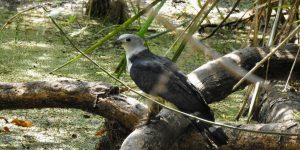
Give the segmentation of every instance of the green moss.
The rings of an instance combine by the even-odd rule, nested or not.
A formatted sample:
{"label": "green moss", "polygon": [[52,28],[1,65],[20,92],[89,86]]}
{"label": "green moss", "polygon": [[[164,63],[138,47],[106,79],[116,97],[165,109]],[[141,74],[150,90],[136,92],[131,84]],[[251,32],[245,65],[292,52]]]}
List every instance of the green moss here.
{"label": "green moss", "polygon": [[300,112],[296,112],[295,114],[294,112],[294,118],[295,120],[300,121]]}

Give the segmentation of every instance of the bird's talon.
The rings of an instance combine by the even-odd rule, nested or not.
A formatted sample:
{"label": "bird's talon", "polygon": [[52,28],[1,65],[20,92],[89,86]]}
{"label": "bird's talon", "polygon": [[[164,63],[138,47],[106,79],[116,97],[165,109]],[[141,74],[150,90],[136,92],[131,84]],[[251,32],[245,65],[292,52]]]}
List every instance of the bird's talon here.
{"label": "bird's talon", "polygon": [[146,121],[140,121],[137,125],[136,124],[134,128],[139,128],[143,126],[148,124],[148,120]]}

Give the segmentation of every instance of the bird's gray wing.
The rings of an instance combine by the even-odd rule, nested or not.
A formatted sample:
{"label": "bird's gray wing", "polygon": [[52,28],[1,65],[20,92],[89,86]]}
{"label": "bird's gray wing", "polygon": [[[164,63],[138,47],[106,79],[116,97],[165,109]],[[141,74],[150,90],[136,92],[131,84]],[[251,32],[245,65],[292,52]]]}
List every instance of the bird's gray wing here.
{"label": "bird's gray wing", "polygon": [[162,61],[139,61],[141,62],[134,63],[131,68],[130,73],[131,77],[140,89],[147,93],[152,95],[159,96],[170,102],[174,104],[181,110],[186,112],[191,113],[197,112],[202,114],[200,116],[210,120],[214,120],[213,114],[207,104],[203,100],[200,95],[198,91],[193,88],[187,81],[187,78],[182,74],[172,65],[167,65],[160,62]]}

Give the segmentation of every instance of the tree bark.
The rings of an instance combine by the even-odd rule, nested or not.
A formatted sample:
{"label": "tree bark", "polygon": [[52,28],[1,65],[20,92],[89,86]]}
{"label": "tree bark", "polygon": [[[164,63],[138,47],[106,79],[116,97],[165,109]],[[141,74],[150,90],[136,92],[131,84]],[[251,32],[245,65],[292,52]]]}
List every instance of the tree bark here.
{"label": "tree bark", "polygon": [[[189,74],[188,73],[188,77],[193,84],[203,93],[208,103],[219,101],[223,99],[234,91],[232,91],[233,86],[237,83],[240,78],[244,76],[247,71],[254,67],[256,63],[268,54],[269,50],[267,48],[253,47],[249,47],[251,48],[246,48],[235,51],[217,59],[209,62],[196,69]],[[274,56],[272,56],[269,62],[268,75],[268,80],[286,80],[296,55],[298,48],[296,45],[289,45],[276,52]],[[254,83],[257,81],[263,81],[266,75],[266,70],[268,65],[266,64],[257,70],[254,75],[250,76],[249,80],[238,88],[242,88],[250,83]],[[300,62],[298,57],[297,62],[294,69],[292,76],[292,80],[299,80],[300,76]]]}
{"label": "tree bark", "polygon": [[[206,144],[201,135],[198,131],[188,126],[189,120],[182,116],[168,110],[164,109],[159,115],[163,118],[161,120],[155,123],[151,123],[147,126],[144,126],[133,131],[124,141],[121,147],[122,150],[137,149],[141,150],[156,149],[188,150],[210,149]],[[229,128],[223,128],[225,132],[229,138],[229,143],[219,148],[220,149],[228,150],[229,149],[240,149],[251,150],[255,148],[260,150],[271,149],[295,149],[300,148],[300,144],[299,140],[297,136],[283,136],[269,135],[245,132],[241,132],[237,130],[227,129]],[[300,134],[300,127],[297,122],[290,121],[290,122],[277,123],[263,124],[250,124],[238,126],[240,128],[263,131],[268,131],[285,132],[296,133]]]}
{"label": "tree bark", "polygon": [[121,24],[126,21],[129,17],[129,13],[127,5],[125,1],[123,0],[89,0],[89,1],[86,7],[86,14],[90,16],[91,17],[104,19],[104,20],[112,22],[112,23]]}
{"label": "tree bark", "polygon": [[[147,117],[149,112],[145,106],[134,99],[120,95],[118,88],[97,82],[87,82],[75,80],[61,80],[57,81],[47,81],[23,83],[0,83],[0,110],[5,109],[22,109],[51,107],[68,108],[78,108],[90,112],[99,114],[110,120],[117,120],[129,131],[133,130],[140,120]],[[122,145],[121,149],[167,149],[171,147],[174,149],[205,149],[206,147],[199,134],[191,128],[189,128],[189,122],[187,118],[168,110],[164,109],[158,114],[157,119],[144,126],[136,129],[127,137]],[[235,83],[239,79],[239,75],[233,73],[231,69],[233,65],[242,67],[247,70],[253,67],[262,57],[266,55],[266,49],[256,48],[246,48],[232,53],[213,61],[209,62],[192,72],[189,76],[192,82],[204,93],[206,100],[210,103],[219,101],[232,92],[232,88]],[[269,119],[265,115],[259,116],[264,124],[257,124],[243,125],[239,128],[249,128],[257,130],[276,131],[281,131],[299,133],[299,126],[292,116],[295,114],[286,111],[282,111],[283,109],[289,110],[298,111],[298,97],[290,99],[298,92],[290,92],[285,99],[292,101],[287,103],[283,102],[282,97],[275,103],[272,102],[279,98],[274,95],[274,99],[263,100],[261,114],[272,114]],[[249,149],[254,147],[257,149],[277,149],[279,144],[279,148],[290,149],[299,148],[299,141],[297,137],[277,136],[268,136],[261,134],[252,134],[223,128],[230,139],[228,145],[221,148],[226,149]],[[297,49],[287,49],[280,52],[273,57],[270,62],[269,73],[269,79],[286,79],[278,77],[288,74],[291,65],[293,61],[294,55]],[[294,74],[294,79],[299,79],[299,63],[297,62]],[[265,66],[259,69],[256,74],[264,77]],[[281,67],[279,75],[275,72]],[[282,119],[288,114],[289,118]],[[246,82],[243,86],[247,85]]]}
{"label": "tree bark", "polygon": [[122,125],[131,130],[138,124],[140,119],[148,116],[148,109],[138,101],[132,98],[123,96],[119,94],[119,88],[100,82],[88,82],[77,80],[59,80],[57,81],[41,81],[22,83],[6,83],[0,82],[0,110],[7,109],[20,109],[43,108],[55,107],[56,108],[77,108],[89,112],[99,114],[106,118],[120,121]]}

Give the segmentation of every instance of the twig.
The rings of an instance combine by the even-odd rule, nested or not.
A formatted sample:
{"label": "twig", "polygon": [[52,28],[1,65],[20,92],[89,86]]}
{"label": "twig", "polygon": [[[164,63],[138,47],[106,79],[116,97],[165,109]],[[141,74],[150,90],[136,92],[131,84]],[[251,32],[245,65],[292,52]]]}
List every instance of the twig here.
{"label": "twig", "polygon": [[[249,37],[252,34],[253,37],[249,39],[251,39],[251,46],[257,47],[258,45],[258,35],[259,25],[261,13],[262,11],[259,9],[254,9],[254,17],[253,21],[251,25],[251,29],[249,33]],[[255,5],[259,5],[258,4],[259,1],[256,1],[255,4]],[[256,6],[255,8],[257,8]]]}
{"label": "twig", "polygon": [[255,107],[257,106],[257,102],[261,89],[261,82],[256,82],[255,85],[253,92],[253,93],[251,101],[249,108],[249,109],[247,117],[247,123],[249,123],[249,122],[252,117],[254,113],[256,108]]}
{"label": "twig", "polygon": [[9,123],[8,119],[4,117],[0,117],[0,119],[2,119],[6,122],[4,123]]}
{"label": "twig", "polygon": [[[186,31],[190,28],[197,18],[199,18],[203,13],[207,6],[208,6],[209,2],[208,1],[200,8],[202,8],[192,20],[184,30],[179,33],[177,38],[165,53],[164,56],[168,56],[166,55],[177,45],[184,35]],[[168,29],[175,30],[176,28],[172,26]]]}
{"label": "twig", "polygon": [[272,11],[272,6],[269,4],[271,4],[271,0],[269,0],[267,1],[267,5],[268,7],[266,9],[265,15],[265,19],[264,26],[265,24],[263,31],[262,36],[262,40],[261,42],[263,43],[263,47],[265,45],[264,42],[266,35],[267,30],[271,15]]}
{"label": "twig", "polygon": [[[188,38],[185,37],[190,36],[194,34],[199,26],[205,19],[214,7],[220,0],[215,0],[211,2],[211,4],[207,10],[203,11],[203,15],[202,12],[199,16],[199,18],[197,17],[195,22],[191,22],[192,24],[190,28],[188,28],[187,33],[188,34],[184,35],[182,40],[179,45],[173,48],[175,51],[173,56],[171,60],[175,63],[183,51],[188,41]],[[208,0],[207,2],[209,2]]]}
{"label": "twig", "polygon": [[18,16],[23,13],[31,10],[37,8],[42,7],[42,5],[37,5],[32,7],[31,7],[20,12],[19,12],[12,17],[7,20],[5,24],[4,24],[0,30],[0,34],[4,28],[9,24],[10,24],[12,20]]}
{"label": "twig", "polygon": [[221,18],[224,19],[225,19],[224,15],[222,13],[219,8],[219,5],[216,5],[216,8],[218,12],[219,13]]}
{"label": "twig", "polygon": [[293,26],[294,25],[292,25],[294,21],[298,20],[296,16],[298,16],[298,14],[299,10],[297,9],[300,3],[300,1],[295,1],[295,3],[290,5],[292,5],[292,7],[289,12],[285,14],[282,11],[281,14],[281,18],[285,19],[284,18],[284,15],[288,16],[283,25],[280,26],[281,30],[278,31],[274,39],[275,42],[278,41],[280,42],[288,33],[289,35],[289,31],[291,31]]}
{"label": "twig", "polygon": [[295,57],[295,60],[294,61],[291,69],[288,77],[284,88],[283,91],[287,91],[287,87],[290,80],[290,78],[294,69],[299,53],[300,49],[300,48],[299,46],[297,53]]}
{"label": "twig", "polygon": [[283,0],[279,0],[278,8],[277,11],[274,24],[273,25],[271,33],[268,44],[269,48],[270,47],[272,46],[274,42],[274,38],[276,34],[277,29],[279,20],[281,15],[282,6]]}
{"label": "twig", "polygon": [[214,35],[219,29],[222,25],[224,22],[225,24],[225,22],[233,12],[240,2],[242,0],[237,0],[237,2],[236,2],[231,10],[227,15],[222,21],[211,33],[211,34],[206,37],[200,40],[204,40]]}
{"label": "twig", "polygon": [[254,86],[252,83],[247,89],[245,95],[243,99],[243,103],[239,111],[235,117],[235,121],[236,119],[238,121],[242,114],[247,103],[247,99],[248,99]]}
{"label": "twig", "polygon": [[149,40],[160,36],[167,33],[172,31],[180,27],[185,25],[186,24],[191,21],[190,19],[186,21],[185,21],[182,23],[174,27],[176,28],[172,29],[168,29],[165,31],[153,34],[149,36],[145,37],[145,40]]}

